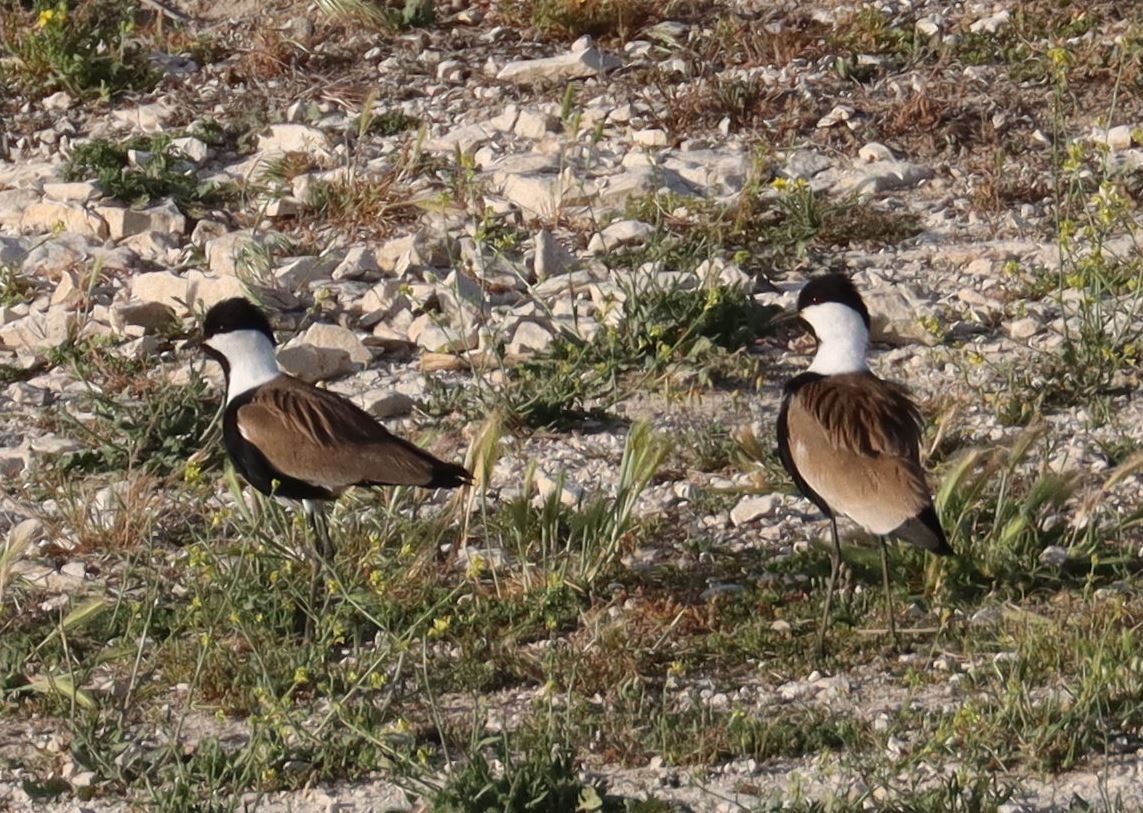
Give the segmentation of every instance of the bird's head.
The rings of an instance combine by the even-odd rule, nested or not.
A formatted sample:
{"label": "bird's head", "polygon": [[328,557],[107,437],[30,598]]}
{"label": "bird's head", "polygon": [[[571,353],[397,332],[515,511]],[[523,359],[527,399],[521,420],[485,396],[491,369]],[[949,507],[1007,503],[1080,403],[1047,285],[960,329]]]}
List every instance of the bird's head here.
{"label": "bird's head", "polygon": [[208,310],[203,325],[202,349],[210,357],[222,365],[228,381],[228,399],[279,374],[276,360],[274,335],[268,319],[262,311],[247,299],[236,297],[218,302]]}
{"label": "bird's head", "polygon": [[868,369],[865,359],[870,330],[870,315],[857,289],[848,277],[837,273],[830,273],[811,278],[799,293],[796,309],[798,317],[810,327],[819,341],[819,347],[810,371],[825,374],[855,372]]}

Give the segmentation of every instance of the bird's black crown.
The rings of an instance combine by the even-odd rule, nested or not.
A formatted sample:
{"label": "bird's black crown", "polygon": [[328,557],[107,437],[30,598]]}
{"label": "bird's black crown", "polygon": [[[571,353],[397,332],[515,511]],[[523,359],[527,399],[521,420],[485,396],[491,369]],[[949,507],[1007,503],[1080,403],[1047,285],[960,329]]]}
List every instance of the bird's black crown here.
{"label": "bird's black crown", "polygon": [[203,331],[204,340],[219,334],[242,330],[254,330],[263,333],[271,342],[275,343],[274,335],[268,319],[258,307],[245,298],[237,297],[221,301],[209,309],[204,320]]}
{"label": "bird's black crown", "polygon": [[832,302],[848,306],[860,314],[867,329],[871,328],[869,313],[857,289],[849,278],[839,273],[831,273],[811,278],[800,291],[797,302],[798,313],[813,305]]}

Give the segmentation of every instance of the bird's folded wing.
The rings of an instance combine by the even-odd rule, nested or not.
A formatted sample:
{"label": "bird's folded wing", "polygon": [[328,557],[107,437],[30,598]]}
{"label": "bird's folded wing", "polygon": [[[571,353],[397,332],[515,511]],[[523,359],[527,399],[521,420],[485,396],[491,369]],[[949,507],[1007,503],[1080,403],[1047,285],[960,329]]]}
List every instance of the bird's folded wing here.
{"label": "bird's folded wing", "polygon": [[827,377],[806,385],[799,393],[798,403],[806,414],[806,418],[815,421],[834,448],[848,450],[863,456],[874,457],[886,455],[918,459],[922,419],[919,411],[904,388],[891,382],[882,381],[867,373]]}
{"label": "bird's folded wing", "polygon": [[424,485],[433,481],[435,468],[441,464],[431,454],[392,434],[361,409],[341,397],[294,380],[287,385],[270,384],[261,388],[250,401],[237,410],[237,427],[242,436],[255,445],[273,467],[286,476],[337,490],[357,484]]}
{"label": "bird's folded wing", "polygon": [[791,456],[802,479],[836,511],[847,515],[876,533],[888,533],[923,510],[931,500],[919,458],[919,414],[901,387],[874,380],[885,388],[856,387],[847,377],[835,376],[804,386],[789,405],[787,420]]}

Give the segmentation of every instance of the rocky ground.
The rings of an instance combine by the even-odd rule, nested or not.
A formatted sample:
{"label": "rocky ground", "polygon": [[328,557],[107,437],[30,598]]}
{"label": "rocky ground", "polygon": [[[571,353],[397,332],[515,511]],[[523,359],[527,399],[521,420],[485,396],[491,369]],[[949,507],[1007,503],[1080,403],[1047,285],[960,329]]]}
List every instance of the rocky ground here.
{"label": "rocky ground", "polygon": [[[0,512],[0,799],[9,809],[520,810],[1134,810],[1142,807],[1143,690],[1140,686],[1143,274],[1135,240],[1143,149],[1143,17],[1123,4],[647,2],[410,3],[380,20],[376,5],[143,2],[123,48],[90,52],[121,67],[99,93],[56,59],[84,15],[0,5]],[[911,386],[927,418],[926,458],[957,559],[939,564],[906,549],[892,555],[901,651],[887,644],[875,548],[849,527],[845,579],[825,658],[812,651],[827,569],[824,522],[794,490],[774,457],[773,425],[783,381],[808,364],[813,340],[771,322],[813,272],[850,273],[874,313],[874,370]],[[273,315],[283,369],[349,396],[398,432],[478,472],[472,492],[351,494],[333,512],[337,560],[319,568],[325,595],[312,603],[305,528],[289,509],[253,497],[227,472],[217,422],[221,373],[192,347],[204,311],[235,294],[253,297]],[[297,635],[299,611],[319,619],[311,640]]]}

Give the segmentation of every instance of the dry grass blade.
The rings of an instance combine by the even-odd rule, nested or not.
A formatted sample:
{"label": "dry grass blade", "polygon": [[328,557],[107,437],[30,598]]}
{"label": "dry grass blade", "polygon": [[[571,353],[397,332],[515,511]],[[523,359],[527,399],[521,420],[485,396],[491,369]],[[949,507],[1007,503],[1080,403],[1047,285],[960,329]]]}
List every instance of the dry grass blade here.
{"label": "dry grass blade", "polygon": [[9,577],[14,564],[21,558],[30,546],[34,538],[35,529],[40,524],[35,520],[27,520],[16,525],[9,531],[7,540],[0,555],[0,606],[4,599]]}
{"label": "dry grass blade", "polygon": [[396,22],[393,16],[384,9],[366,0],[316,0],[315,4],[322,13],[331,19],[342,24],[356,24],[375,31],[393,31],[396,27]]}

